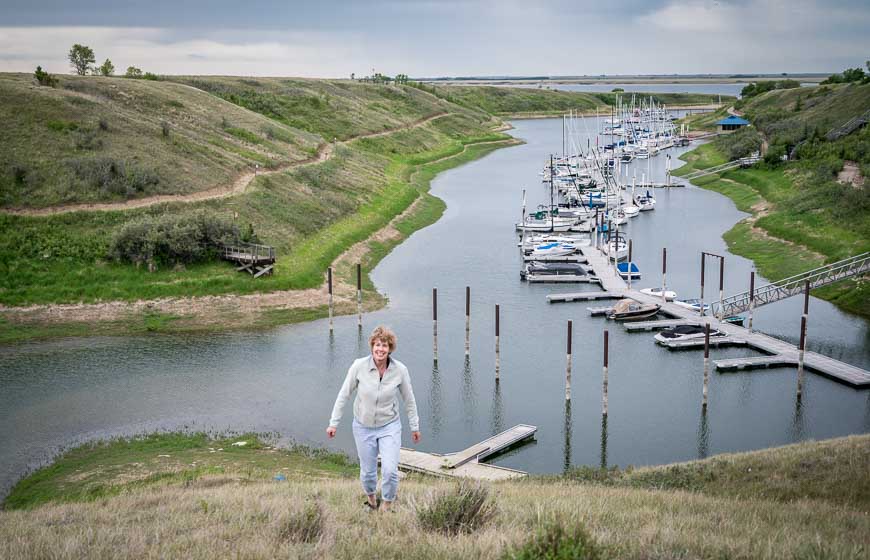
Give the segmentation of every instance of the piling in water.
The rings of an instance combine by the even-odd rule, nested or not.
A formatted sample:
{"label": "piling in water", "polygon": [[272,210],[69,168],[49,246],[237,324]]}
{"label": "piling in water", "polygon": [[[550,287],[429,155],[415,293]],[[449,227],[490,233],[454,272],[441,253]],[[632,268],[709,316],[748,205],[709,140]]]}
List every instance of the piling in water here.
{"label": "piling in water", "polygon": [[608,413],[608,372],[609,334],[608,330],[604,330],[604,342],[603,367],[602,408],[603,406],[602,414],[606,417]]}
{"label": "piling in water", "polygon": [[572,329],[573,325],[571,320],[569,320],[567,326],[567,357],[566,378],[565,399],[570,401],[571,397],[571,382],[572,360]]}
{"label": "piling in water", "polygon": [[358,313],[358,326],[361,330],[362,326],[362,292],[361,269],[361,264],[357,264],[356,270],[357,272],[357,291]]}
{"label": "piling in water", "polygon": [[497,383],[500,377],[500,307],[497,303],[495,306],[495,377]]}
{"label": "piling in water", "polygon": [[662,297],[663,303],[667,302],[665,293],[666,291],[666,282],[667,260],[667,249],[663,247],[662,252]]}
{"label": "piling in water", "polygon": [[705,412],[708,404],[709,369],[709,351],[710,329],[710,324],[706,322],[705,327],[704,350],[704,372],[703,385],[702,408]]}
{"label": "piling in water", "polygon": [[750,277],[749,301],[748,324],[748,331],[752,334],[753,326],[753,315],[755,303],[755,297],[754,293],[755,285],[755,271],[752,271]]}
{"label": "piling in water", "polygon": [[438,330],[437,326],[438,322],[437,313],[437,288],[433,288],[432,293],[432,309],[433,331],[433,359],[437,364],[438,358]]}
{"label": "piling in water", "polygon": [[466,285],[466,291],[465,314],[466,319],[465,324],[465,354],[467,357],[470,353],[470,287]]}
{"label": "piling in water", "polygon": [[333,288],[333,271],[332,267],[328,267],[328,303],[329,325],[329,331],[333,333],[334,327],[333,321],[334,311]]}
{"label": "piling in water", "polygon": [[805,349],[806,327],[807,318],[804,314],[801,319],[801,327],[799,349],[798,371],[797,392],[797,397],[799,401],[802,397],[802,391],[804,376],[804,359]]}

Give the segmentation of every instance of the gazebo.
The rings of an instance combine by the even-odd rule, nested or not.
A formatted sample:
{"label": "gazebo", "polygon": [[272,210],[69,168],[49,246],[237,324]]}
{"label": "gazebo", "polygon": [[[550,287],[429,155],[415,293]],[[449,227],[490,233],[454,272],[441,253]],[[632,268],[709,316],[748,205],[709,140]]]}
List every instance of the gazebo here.
{"label": "gazebo", "polygon": [[717,122],[716,124],[720,133],[729,133],[739,129],[750,124],[749,121],[737,116],[732,115]]}

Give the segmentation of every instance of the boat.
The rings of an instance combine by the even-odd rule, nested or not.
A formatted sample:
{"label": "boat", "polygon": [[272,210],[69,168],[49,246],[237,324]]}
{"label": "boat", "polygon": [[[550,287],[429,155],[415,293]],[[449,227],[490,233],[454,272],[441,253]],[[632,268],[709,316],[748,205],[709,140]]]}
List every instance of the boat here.
{"label": "boat", "polygon": [[580,282],[589,280],[589,270],[577,263],[546,263],[530,262],[520,276],[531,282]]}
{"label": "boat", "polygon": [[[662,288],[658,287],[654,287],[652,288],[645,288],[638,290],[642,293],[653,296],[658,297],[662,297]],[[668,290],[664,293],[666,301],[674,301],[677,296],[676,292]]]}
{"label": "boat", "polygon": [[[641,274],[639,269],[635,263],[621,262],[617,264],[617,271],[620,277],[624,279],[628,279],[629,275],[633,279],[641,279]],[[629,274],[629,266],[631,273]]]}
{"label": "boat", "polygon": [[603,244],[601,247],[601,251],[610,259],[614,259],[617,261],[621,261],[626,259],[628,255],[628,246],[624,238],[620,235],[617,239],[613,239],[608,243]]}
{"label": "boat", "polygon": [[[654,338],[658,343],[666,343],[685,340],[702,339],[705,337],[705,326],[699,325],[680,325],[659,331]],[[726,333],[715,329],[710,329],[710,337],[717,337],[726,336]]]}
{"label": "boat", "polygon": [[627,298],[618,301],[611,310],[608,315],[608,319],[620,321],[634,321],[654,316],[659,310],[661,306],[657,304],[644,304],[632,299]]}
{"label": "boat", "polygon": [[[697,298],[688,299],[680,300],[674,299],[673,302],[676,305],[698,312],[700,312],[701,306],[701,300]],[[704,313],[707,313],[710,309],[710,304],[704,304]]]}
{"label": "boat", "polygon": [[566,243],[583,246],[588,246],[590,241],[588,236],[558,235],[554,234],[548,235],[533,235],[526,237],[517,244],[530,251],[535,247],[543,244],[552,243]]}
{"label": "boat", "polygon": [[632,218],[638,215],[641,209],[637,206],[631,205],[621,207],[621,210],[627,218]]}
{"label": "boat", "polygon": [[534,259],[536,257],[549,257],[566,256],[574,254],[578,251],[577,246],[571,243],[546,243],[535,247],[530,253],[530,257]]}
{"label": "boat", "polygon": [[656,201],[652,194],[647,190],[646,194],[642,194],[635,196],[634,200],[634,204],[639,207],[640,211],[647,211],[654,210],[655,208]]}

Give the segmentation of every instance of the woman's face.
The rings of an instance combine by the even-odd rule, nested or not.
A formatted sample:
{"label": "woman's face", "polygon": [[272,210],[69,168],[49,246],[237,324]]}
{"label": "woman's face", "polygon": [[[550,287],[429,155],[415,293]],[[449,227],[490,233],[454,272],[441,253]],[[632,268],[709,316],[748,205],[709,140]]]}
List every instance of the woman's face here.
{"label": "woman's face", "polygon": [[375,340],[372,349],[372,354],[375,360],[379,362],[383,362],[387,357],[389,353],[389,344],[381,340]]}

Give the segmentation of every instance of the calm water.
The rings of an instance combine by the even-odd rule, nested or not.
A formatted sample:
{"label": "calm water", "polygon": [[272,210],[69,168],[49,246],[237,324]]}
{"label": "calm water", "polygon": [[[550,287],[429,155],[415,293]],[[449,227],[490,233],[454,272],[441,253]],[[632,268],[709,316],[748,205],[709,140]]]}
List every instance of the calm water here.
{"label": "calm water", "polygon": [[[621,88],[626,92],[665,93],[697,93],[726,95],[739,97],[742,90],[748,83],[708,83],[698,84],[676,83],[659,83],[599,84],[546,84],[551,89],[570,91],[601,93],[609,93],[615,88]],[[537,88],[537,84],[533,85],[523,85],[515,87],[524,87]],[[802,83],[801,86],[815,86],[815,83]]]}
{"label": "calm water", "polygon": [[[549,198],[538,174],[549,153],[561,150],[561,120],[518,121],[514,134],[528,142],[442,174],[433,182],[432,191],[448,203],[441,221],[417,233],[393,251],[372,273],[376,285],[390,297],[390,307],[364,317],[364,333],[380,323],[390,324],[400,335],[396,357],[410,366],[424,435],[420,448],[437,452],[457,451],[520,422],[539,426],[537,441],[501,457],[495,463],[536,472],[561,472],[566,465],[660,464],[718,453],[870,431],[870,394],[808,373],[803,408],[795,409],[795,370],[781,369],[711,375],[709,414],[701,417],[702,355],[697,352],[672,353],[653,344],[651,333],[628,335],[620,326],[587,315],[587,303],[548,305],[545,294],[584,288],[521,284],[513,222],[519,217],[522,188],[527,188],[530,207]],[[354,317],[337,319],[334,337],[329,336],[326,320],[259,333],[78,339],[3,347],[0,362],[0,494],[30,466],[49,459],[59,448],[87,439],[159,429],[251,430],[281,434],[282,438],[354,452],[348,406],[336,440],[328,443],[323,434],[335,396],[352,359],[368,353]],[[697,296],[699,250],[727,254],[721,235],[743,216],[727,198],[704,190],[685,188],[658,192],[658,208],[631,221],[630,232],[645,285],[660,284],[660,248],[668,246],[668,284],[684,297]],[[843,314],[824,301],[811,300],[808,346],[859,366],[870,367],[867,323]],[[802,302],[795,298],[757,310],[756,327],[793,341],[797,338]],[[604,328],[611,329],[610,414],[605,427],[601,417],[601,348]],[[574,320],[573,402],[568,412],[564,402],[565,332],[568,319]],[[728,254],[726,265],[726,293],[746,290],[751,262]],[[439,367],[432,367],[431,287],[439,288]],[[493,306],[501,304],[501,384],[494,384]],[[464,359],[464,286],[472,286],[471,360]],[[649,161],[655,180],[662,180],[663,155]],[[748,355],[751,350],[712,350],[713,357]],[[596,125],[587,120],[577,126],[594,132]],[[709,287],[718,275],[710,270]]]}

